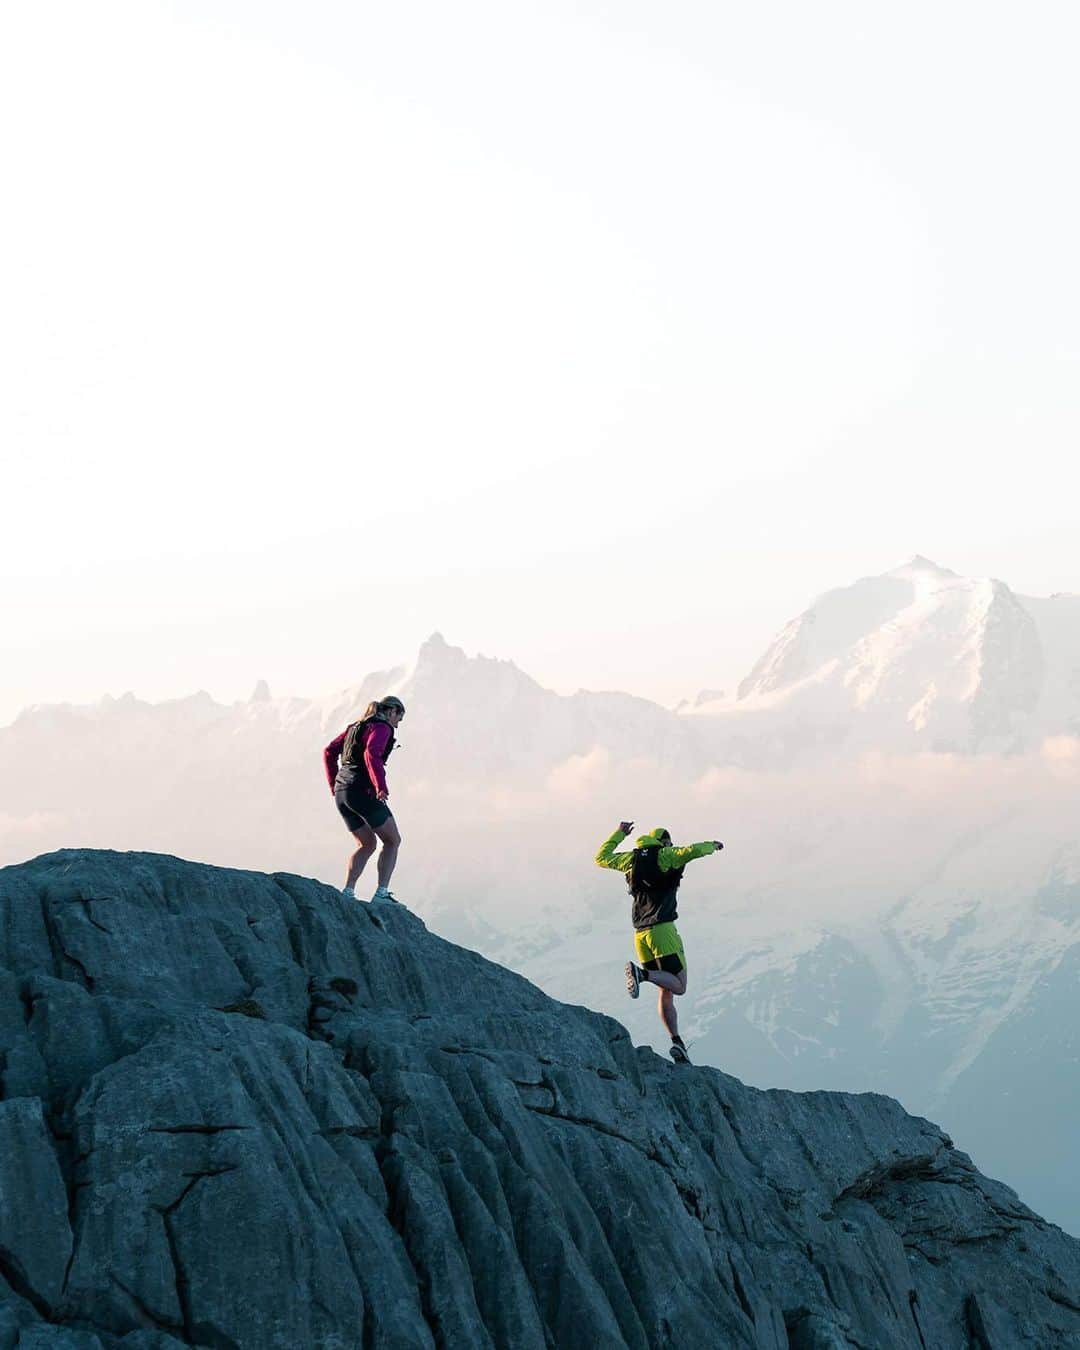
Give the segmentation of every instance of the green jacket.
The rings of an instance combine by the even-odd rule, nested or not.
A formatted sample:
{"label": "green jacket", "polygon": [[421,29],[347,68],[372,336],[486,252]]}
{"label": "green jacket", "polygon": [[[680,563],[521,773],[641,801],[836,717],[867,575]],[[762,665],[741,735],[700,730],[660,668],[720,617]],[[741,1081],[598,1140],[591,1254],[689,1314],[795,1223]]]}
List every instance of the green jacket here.
{"label": "green jacket", "polygon": [[[694,859],[710,855],[717,850],[713,840],[684,846],[662,846],[658,855],[658,864],[661,872],[684,866]],[[620,828],[604,841],[594,859],[598,866],[629,873],[632,862],[632,851],[617,852],[618,846],[628,837]],[[660,829],[638,837],[635,847],[641,848],[659,845]]]}

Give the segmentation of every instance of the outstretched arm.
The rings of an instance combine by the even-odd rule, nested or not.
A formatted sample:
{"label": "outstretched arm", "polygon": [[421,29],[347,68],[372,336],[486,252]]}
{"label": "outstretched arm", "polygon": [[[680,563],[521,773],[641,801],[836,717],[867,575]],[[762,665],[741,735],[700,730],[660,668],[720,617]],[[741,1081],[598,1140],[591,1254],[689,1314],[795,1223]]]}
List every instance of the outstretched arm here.
{"label": "outstretched arm", "polygon": [[628,871],[632,862],[632,852],[617,853],[618,846],[631,831],[633,822],[625,821],[604,841],[595,857],[595,861],[598,866],[624,872]]}
{"label": "outstretched arm", "polygon": [[658,858],[659,868],[664,871],[683,867],[693,860],[720,851],[724,846],[719,840],[711,840],[684,846],[661,848]]}

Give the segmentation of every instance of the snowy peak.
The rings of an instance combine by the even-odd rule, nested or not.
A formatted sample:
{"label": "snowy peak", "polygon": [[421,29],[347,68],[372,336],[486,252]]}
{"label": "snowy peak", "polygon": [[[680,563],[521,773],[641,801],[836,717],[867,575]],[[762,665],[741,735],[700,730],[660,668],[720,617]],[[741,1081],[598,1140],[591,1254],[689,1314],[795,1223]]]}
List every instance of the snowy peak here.
{"label": "snowy peak", "polygon": [[916,554],[906,563],[886,574],[893,577],[920,581],[935,578],[942,579],[961,579],[957,573],[942,567],[922,555]]}
{"label": "snowy peak", "polygon": [[910,578],[890,573],[878,577],[861,579],[851,586],[828,592],[809,609],[786,626],[738,689],[738,700],[774,693],[814,676],[830,663],[842,659],[858,643],[881,629],[914,602],[919,590],[918,584]]}
{"label": "snowy peak", "polygon": [[[827,593],[785,628],[738,688],[741,707],[777,718],[796,716],[801,725],[826,724],[865,745],[958,751],[1019,749],[1043,736],[1080,728],[1080,607],[1058,606],[1041,622],[1048,601],[1024,601],[999,580],[965,578],[918,555],[900,568]],[[1072,665],[1066,674],[1056,669],[1072,651]]]}

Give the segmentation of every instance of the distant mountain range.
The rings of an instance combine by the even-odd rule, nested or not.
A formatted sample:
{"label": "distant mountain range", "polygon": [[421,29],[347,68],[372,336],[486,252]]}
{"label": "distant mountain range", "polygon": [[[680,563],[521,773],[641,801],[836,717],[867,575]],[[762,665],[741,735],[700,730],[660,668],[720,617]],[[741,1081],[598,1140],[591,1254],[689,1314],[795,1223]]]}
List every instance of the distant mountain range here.
{"label": "distant mountain range", "polygon": [[826,594],[784,629],[731,698],[708,691],[673,710],[621,692],[554,695],[508,661],[469,656],[434,635],[411,666],[371,674],[353,687],[322,699],[275,699],[261,684],[248,702],[221,706],[204,693],[153,706],[128,695],[86,707],[33,706],[0,732],[0,864],[71,845],[156,850],[214,862],[339,877],[347,845],[322,774],[321,749],[372,697],[395,691],[409,707],[391,770],[392,801],[406,835],[399,878],[405,891],[429,897],[423,915],[445,933],[521,970],[554,994],[620,1016],[640,1039],[656,1037],[655,1013],[625,1000],[618,976],[629,940],[624,890],[588,860],[617,819],[635,810],[686,835],[727,838],[727,852],[688,871],[682,917],[693,975],[683,1014],[698,1056],[762,1085],[884,1090],[962,1134],[980,1165],[1002,1175],[1050,1217],[1080,1233],[1080,1173],[1072,1160],[1080,1103],[1080,596],[1020,597],[999,581],[966,579],[917,557],[903,567]]}

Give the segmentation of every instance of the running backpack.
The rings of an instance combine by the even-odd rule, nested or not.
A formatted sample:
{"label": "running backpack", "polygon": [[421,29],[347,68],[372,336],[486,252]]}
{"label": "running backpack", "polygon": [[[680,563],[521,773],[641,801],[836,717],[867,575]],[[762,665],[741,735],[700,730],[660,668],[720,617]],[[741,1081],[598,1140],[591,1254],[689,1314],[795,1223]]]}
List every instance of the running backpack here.
{"label": "running backpack", "polygon": [[[389,723],[378,717],[372,717],[355,722],[348,727],[341,757],[341,765],[356,768],[364,767],[364,730],[376,722],[381,722],[389,727]],[[390,727],[390,738],[383,756],[384,762],[388,759],[395,743],[395,732]]]}
{"label": "running backpack", "polygon": [[631,866],[627,876],[627,886],[634,899],[653,900],[668,896],[678,890],[685,868],[675,868],[664,871],[660,868],[658,859],[661,845],[652,845],[633,849]]}

